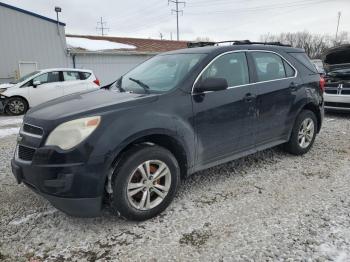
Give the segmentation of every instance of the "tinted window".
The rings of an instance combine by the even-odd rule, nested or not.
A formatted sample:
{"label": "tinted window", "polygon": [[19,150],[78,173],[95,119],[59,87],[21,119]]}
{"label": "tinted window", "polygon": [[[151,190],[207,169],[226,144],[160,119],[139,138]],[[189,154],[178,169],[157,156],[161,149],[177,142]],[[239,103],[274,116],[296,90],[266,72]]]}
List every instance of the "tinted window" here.
{"label": "tinted window", "polygon": [[63,73],[63,77],[64,81],[71,81],[80,80],[80,77],[79,72],[73,71],[64,71]]}
{"label": "tinted window", "polygon": [[256,68],[257,73],[258,81],[265,81],[278,79],[285,78],[286,76],[283,61],[281,57],[273,53],[261,52],[252,52],[253,61],[254,61]]}
{"label": "tinted window", "polygon": [[92,73],[84,72],[80,72],[80,78],[81,80],[85,80],[89,78],[91,74]]}
{"label": "tinted window", "polygon": [[285,61],[283,61],[286,74],[286,77],[291,77],[295,76],[295,70]]}
{"label": "tinted window", "polygon": [[204,72],[201,79],[203,80],[207,78],[223,78],[227,80],[229,88],[230,87],[241,85],[249,83],[249,74],[247,62],[245,54],[246,53],[241,52],[237,53],[232,53],[224,55],[215,60]]}
{"label": "tinted window", "polygon": [[45,73],[34,78],[33,81],[40,81],[41,84],[56,82],[58,82],[60,81],[59,72],[47,72],[49,73]]}
{"label": "tinted window", "polygon": [[317,73],[317,69],[316,68],[312,63],[309,58],[306,54],[307,53],[291,53],[289,54],[298,60],[298,61],[310,70],[315,73]]}

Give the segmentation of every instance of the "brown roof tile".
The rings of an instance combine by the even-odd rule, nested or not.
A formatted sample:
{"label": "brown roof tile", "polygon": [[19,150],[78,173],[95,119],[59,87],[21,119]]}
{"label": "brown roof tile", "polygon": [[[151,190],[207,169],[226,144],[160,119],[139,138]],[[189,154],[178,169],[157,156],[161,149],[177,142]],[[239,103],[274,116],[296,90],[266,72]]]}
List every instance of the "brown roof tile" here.
{"label": "brown roof tile", "polygon": [[162,40],[150,39],[132,38],[122,37],[100,36],[78,35],[67,34],[66,37],[74,37],[85,38],[95,40],[105,40],[113,42],[131,45],[136,46],[136,49],[129,49],[130,51],[139,52],[154,52],[158,53],[180,49],[187,48],[187,41],[182,41]]}

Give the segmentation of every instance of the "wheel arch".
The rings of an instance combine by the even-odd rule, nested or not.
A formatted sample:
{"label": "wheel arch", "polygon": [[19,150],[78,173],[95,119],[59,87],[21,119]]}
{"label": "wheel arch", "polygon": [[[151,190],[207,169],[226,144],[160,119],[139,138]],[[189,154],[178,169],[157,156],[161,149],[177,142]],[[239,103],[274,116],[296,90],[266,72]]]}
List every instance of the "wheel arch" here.
{"label": "wheel arch", "polygon": [[171,152],[177,160],[179,164],[180,168],[181,177],[182,179],[187,176],[188,168],[190,167],[193,160],[191,160],[187,149],[184,142],[179,139],[174,132],[163,130],[157,130],[157,132],[149,130],[133,136],[127,139],[119,146],[111,160],[111,168],[114,169],[125,154],[128,151],[132,148],[138,145],[157,145],[163,147]]}
{"label": "wheel arch", "polygon": [[[7,101],[13,98],[19,98],[23,99],[26,103],[28,107],[29,110],[29,103],[27,99],[23,96],[19,95],[12,95],[14,96],[10,96],[6,97],[6,99]],[[7,107],[7,104],[6,105]]]}
{"label": "wheel arch", "polygon": [[299,115],[302,110],[309,110],[313,112],[316,116],[317,120],[317,133],[319,133],[321,128],[322,120],[321,112],[318,106],[311,102],[309,102],[303,106],[298,114]]}

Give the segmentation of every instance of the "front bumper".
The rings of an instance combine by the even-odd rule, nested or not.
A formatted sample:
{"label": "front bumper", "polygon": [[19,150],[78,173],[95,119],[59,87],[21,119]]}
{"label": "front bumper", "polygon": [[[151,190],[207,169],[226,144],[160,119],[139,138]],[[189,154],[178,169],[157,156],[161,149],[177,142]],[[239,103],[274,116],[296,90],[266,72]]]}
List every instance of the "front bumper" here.
{"label": "front bumper", "polygon": [[324,96],[325,105],[325,109],[330,110],[331,110],[350,111],[350,95],[346,95],[330,94],[325,93]]}
{"label": "front bumper", "polygon": [[4,96],[0,94],[0,113],[4,113],[5,111],[6,104],[7,102],[7,98]]}
{"label": "front bumper", "polygon": [[95,217],[100,215],[102,207],[103,191],[98,189],[103,188],[103,177],[101,164],[82,164],[84,163],[49,165],[37,165],[30,162],[20,160],[16,157],[11,161],[12,171],[18,183],[23,183],[31,189],[49,201],[53,206],[69,215],[81,217]]}

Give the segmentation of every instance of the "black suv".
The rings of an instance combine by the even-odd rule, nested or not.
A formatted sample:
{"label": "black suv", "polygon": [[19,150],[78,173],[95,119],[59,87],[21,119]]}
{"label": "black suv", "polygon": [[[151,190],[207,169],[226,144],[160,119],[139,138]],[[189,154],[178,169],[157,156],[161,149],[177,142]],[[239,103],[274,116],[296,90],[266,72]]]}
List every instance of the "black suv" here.
{"label": "black suv", "polygon": [[213,45],[169,52],[155,56],[124,75],[114,83],[100,90],[71,95],[48,102],[31,109],[25,115],[12,165],[13,172],[19,183],[23,183],[43,196],[59,209],[73,216],[95,216],[99,214],[103,206],[109,206],[114,213],[131,220],[145,220],[157,215],[171,203],[182,179],[192,173],[272,147],[283,144],[288,152],[298,155],[308,152],[312,146],[316,135],[320,130],[323,117],[323,83],[314,69],[310,69],[306,61],[297,59],[299,53],[306,57],[303,50],[272,44],[267,45],[247,42],[233,42],[224,46],[204,43],[198,45]]}

